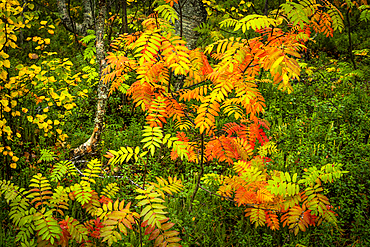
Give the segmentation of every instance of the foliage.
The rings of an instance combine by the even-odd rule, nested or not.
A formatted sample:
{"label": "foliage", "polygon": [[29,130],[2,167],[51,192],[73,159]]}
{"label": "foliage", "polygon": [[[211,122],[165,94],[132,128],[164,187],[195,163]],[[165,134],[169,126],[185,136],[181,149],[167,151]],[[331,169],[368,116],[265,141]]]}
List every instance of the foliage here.
{"label": "foliage", "polygon": [[[139,194],[136,198],[138,200],[137,207],[146,206],[138,213],[130,209],[131,202],[127,203],[123,200],[115,199],[119,190],[116,183],[107,184],[100,196],[93,187],[101,171],[101,162],[92,159],[82,173],[82,178],[79,182],[66,186],[58,185],[53,187],[49,180],[41,174],[35,174],[30,181],[29,190],[19,187],[5,180],[0,181],[0,195],[4,197],[10,207],[9,216],[12,221],[18,228],[16,239],[24,244],[35,244],[33,236],[37,237],[37,246],[67,246],[71,240],[91,246],[98,242],[106,242],[110,246],[115,242],[122,239],[121,233],[128,235],[128,229],[134,230],[133,225],[139,224],[141,219],[141,227],[145,228],[145,234],[150,235],[149,240],[155,240],[155,247],[169,242],[176,247],[181,239],[176,236],[180,233],[169,229],[174,226],[164,214],[168,213],[162,210],[167,207],[163,205],[164,199],[158,198],[166,193],[170,194],[179,192],[182,188],[181,180],[169,177],[168,179],[158,178],[158,183],[154,183],[146,189],[136,189]],[[76,168],[69,162],[61,162],[55,165],[50,179],[58,181],[69,169],[69,175],[76,179],[77,175]],[[68,214],[70,205],[73,201],[77,201],[81,210],[86,210],[86,215],[79,220]]]}
{"label": "foliage", "polygon": [[[299,79],[300,67],[294,57],[300,57],[299,52],[310,33],[304,30],[305,24],[316,23],[312,16],[321,5],[305,5],[309,9],[297,16],[296,11],[304,9],[300,4],[288,3],[282,7],[287,14],[286,18],[293,23],[293,28],[286,32],[278,28],[279,23],[277,19],[256,15],[249,15],[241,20],[227,19],[220,26],[235,26],[234,32],[241,29],[244,34],[250,27],[262,36],[250,39],[233,38],[222,40],[208,46],[203,54],[200,50],[187,50],[185,43],[171,33],[161,32],[161,23],[149,18],[143,22],[144,31],[135,36],[128,34],[120,37],[116,42],[117,53],[110,53],[104,81],[108,82],[112,81],[112,91],[118,88],[121,82],[122,75],[136,73],[136,81],[127,92],[137,106],[146,112],[146,125],[143,131],[144,149],[148,149],[153,157],[168,139],[168,149],[180,139],[181,144],[173,146],[172,158],[180,157],[199,164],[203,170],[204,163],[214,160],[234,163],[237,176],[224,177],[220,187],[220,194],[230,199],[235,193],[235,202],[239,205],[249,206],[246,216],[257,226],[267,225],[274,230],[280,229],[277,212],[284,213],[281,219],[296,235],[299,230],[305,231],[307,226],[318,224],[324,221],[336,224],[336,219],[333,212],[329,210],[330,206],[328,199],[322,192],[321,182],[332,182],[342,176],[341,166],[328,164],[320,170],[309,168],[301,179],[297,180],[297,174],[291,175],[271,170],[269,175],[264,167],[263,157],[253,157],[257,140],[262,146],[269,141],[262,127],[268,128],[268,123],[257,116],[264,111],[264,99],[253,82],[262,69],[270,73],[273,83],[279,84],[278,89],[292,91],[289,79]],[[168,134],[164,135],[162,128],[172,120],[179,131],[177,139]],[[216,125],[223,115],[238,121],[225,123],[221,131]],[[341,23],[333,21],[328,22],[334,25],[333,29],[342,29]],[[189,141],[190,136],[201,135],[201,140]],[[209,63],[206,54],[210,54],[214,61],[213,68]],[[123,150],[122,159],[129,158],[133,155]],[[319,32],[332,32],[326,24]],[[180,86],[174,78],[184,76]],[[158,222],[154,218],[148,223]],[[152,216],[145,215],[146,219]]]}
{"label": "foliage", "polygon": [[[368,194],[370,186],[368,176],[369,150],[369,101],[368,6],[366,1],[334,1],[306,0],[277,2],[271,1],[231,1],[203,0],[208,16],[207,21],[195,29],[201,34],[197,49],[189,50],[182,38],[175,35],[173,23],[182,21],[180,7],[189,2],[172,0],[141,1],[133,0],[107,6],[105,49],[109,51],[103,79],[107,84],[111,84],[102,141],[91,157],[68,157],[71,148],[86,140],[93,127],[94,106],[97,100],[96,86],[100,80],[99,64],[95,62],[95,31],[89,29],[84,37],[75,32],[89,11],[77,1],[71,1],[67,6],[73,30],[53,12],[57,5],[43,0],[37,3],[2,0],[0,6],[0,150],[3,163],[0,182],[0,245],[45,246],[83,245],[174,246],[183,246],[286,246],[325,246],[370,245]],[[91,18],[95,18],[101,5],[93,5]],[[337,60],[327,57],[322,51],[335,56]],[[352,57],[352,67],[345,59]]]}
{"label": "foliage", "polygon": [[36,21],[39,17],[36,12],[32,12],[34,5],[30,3],[22,6],[16,1],[2,1],[0,9],[4,18],[0,21],[0,25],[9,31],[1,33],[1,49],[2,58],[0,76],[2,86],[0,94],[2,107],[1,120],[1,133],[4,137],[1,142],[0,149],[6,149],[10,152],[3,152],[2,157],[4,164],[2,171],[10,176],[11,172],[9,168],[17,168],[17,162],[22,154],[22,145],[29,143],[35,144],[41,140],[46,140],[45,145],[57,145],[62,146],[68,136],[64,131],[64,125],[72,113],[72,109],[76,106],[75,99],[77,95],[81,97],[88,96],[83,92],[76,92],[77,82],[81,82],[80,73],[74,74],[72,62],[67,58],[59,58],[54,55],[58,53],[47,51],[52,39],[36,36],[22,37],[22,42],[33,43],[37,46],[29,54],[29,61],[23,64],[15,60],[13,56],[9,58],[9,54],[13,55],[20,49],[17,43],[17,36],[25,29],[30,29],[34,25],[39,25],[40,29],[44,29],[49,37],[54,34],[55,26],[47,21]]}
{"label": "foliage", "polygon": [[278,152],[269,157],[274,161],[268,165],[290,172],[299,172],[308,167],[338,162],[342,163],[345,170],[352,171],[346,177],[346,182],[341,181],[328,187],[332,205],[336,208],[335,212],[339,215],[338,222],[352,238],[365,245],[369,242],[359,229],[359,225],[366,229],[367,225],[364,214],[368,201],[364,195],[369,187],[367,176],[363,173],[367,166],[369,145],[368,138],[368,107],[369,95],[368,78],[363,74],[360,78],[361,70],[355,73],[349,64],[329,59],[323,56],[317,64],[306,67],[304,83],[294,85],[294,92],[290,95],[285,95],[265,83],[260,85],[262,93],[267,100],[268,107],[264,115],[271,124],[270,133],[277,144]]}

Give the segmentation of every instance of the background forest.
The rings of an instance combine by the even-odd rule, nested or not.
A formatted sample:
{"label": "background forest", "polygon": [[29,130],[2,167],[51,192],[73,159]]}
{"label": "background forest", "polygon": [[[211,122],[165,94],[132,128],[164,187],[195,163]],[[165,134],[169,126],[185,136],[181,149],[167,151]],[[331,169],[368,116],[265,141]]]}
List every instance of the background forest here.
{"label": "background forest", "polygon": [[370,174],[370,6],[367,1],[315,0],[280,1],[196,0],[0,0],[0,160],[0,246],[331,246],[370,246],[369,204]]}

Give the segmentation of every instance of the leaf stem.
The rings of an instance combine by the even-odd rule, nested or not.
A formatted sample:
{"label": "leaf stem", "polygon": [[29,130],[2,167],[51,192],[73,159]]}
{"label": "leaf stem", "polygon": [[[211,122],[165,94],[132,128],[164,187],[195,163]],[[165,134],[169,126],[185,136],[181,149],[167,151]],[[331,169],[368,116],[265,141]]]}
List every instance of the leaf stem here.
{"label": "leaf stem", "polygon": [[192,196],[191,201],[189,208],[189,212],[193,211],[192,210],[192,206],[197,192],[200,186],[201,178],[203,176],[204,170],[204,164],[203,166],[204,158],[204,147],[205,149],[204,140],[204,131],[201,135],[201,152],[200,165],[201,169],[199,174],[198,175],[197,179],[197,183]]}

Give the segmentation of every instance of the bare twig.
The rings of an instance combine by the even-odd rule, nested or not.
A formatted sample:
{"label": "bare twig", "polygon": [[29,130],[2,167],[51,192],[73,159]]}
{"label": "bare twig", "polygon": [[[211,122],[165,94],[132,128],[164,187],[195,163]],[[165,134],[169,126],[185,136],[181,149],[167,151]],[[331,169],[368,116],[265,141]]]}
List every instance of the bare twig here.
{"label": "bare twig", "polygon": [[[126,176],[104,176],[98,175],[99,178],[124,178],[126,179],[132,184],[139,188],[144,190],[146,188],[144,188]],[[77,170],[80,175],[85,176],[82,172],[81,170],[76,167],[75,163],[84,163],[89,162],[85,160],[77,161],[71,161],[70,159],[70,161],[74,166],[76,170]]]}

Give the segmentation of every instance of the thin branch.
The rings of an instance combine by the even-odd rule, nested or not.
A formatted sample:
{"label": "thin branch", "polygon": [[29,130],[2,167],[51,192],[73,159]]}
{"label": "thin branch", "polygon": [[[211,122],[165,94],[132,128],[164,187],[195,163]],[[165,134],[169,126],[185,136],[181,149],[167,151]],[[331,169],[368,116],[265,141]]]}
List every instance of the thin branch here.
{"label": "thin branch", "polygon": [[[105,179],[106,178],[124,178],[126,179],[132,184],[139,188],[144,190],[146,188],[144,188],[126,176],[104,176],[98,175],[97,177]],[[82,172],[81,170],[76,167],[75,163],[85,163],[89,162],[85,160],[77,161],[68,160],[72,163],[79,174],[85,177],[85,176]]]}
{"label": "thin branch", "polygon": [[[200,164],[201,169],[199,175],[198,173],[197,183],[192,196],[189,210],[191,213],[192,209],[193,201],[194,201],[196,194],[200,186],[201,178],[203,176],[204,170],[204,151],[205,147],[204,142],[204,131],[201,135],[201,157],[199,161],[199,157],[198,157],[198,161]],[[199,156],[199,150],[198,152],[198,156]]]}
{"label": "thin branch", "polygon": [[209,193],[211,195],[217,196],[221,198],[225,199],[232,202],[235,202],[231,197],[223,196],[215,193],[209,190],[204,188],[200,185],[199,184],[199,188],[200,188],[205,191]]}

